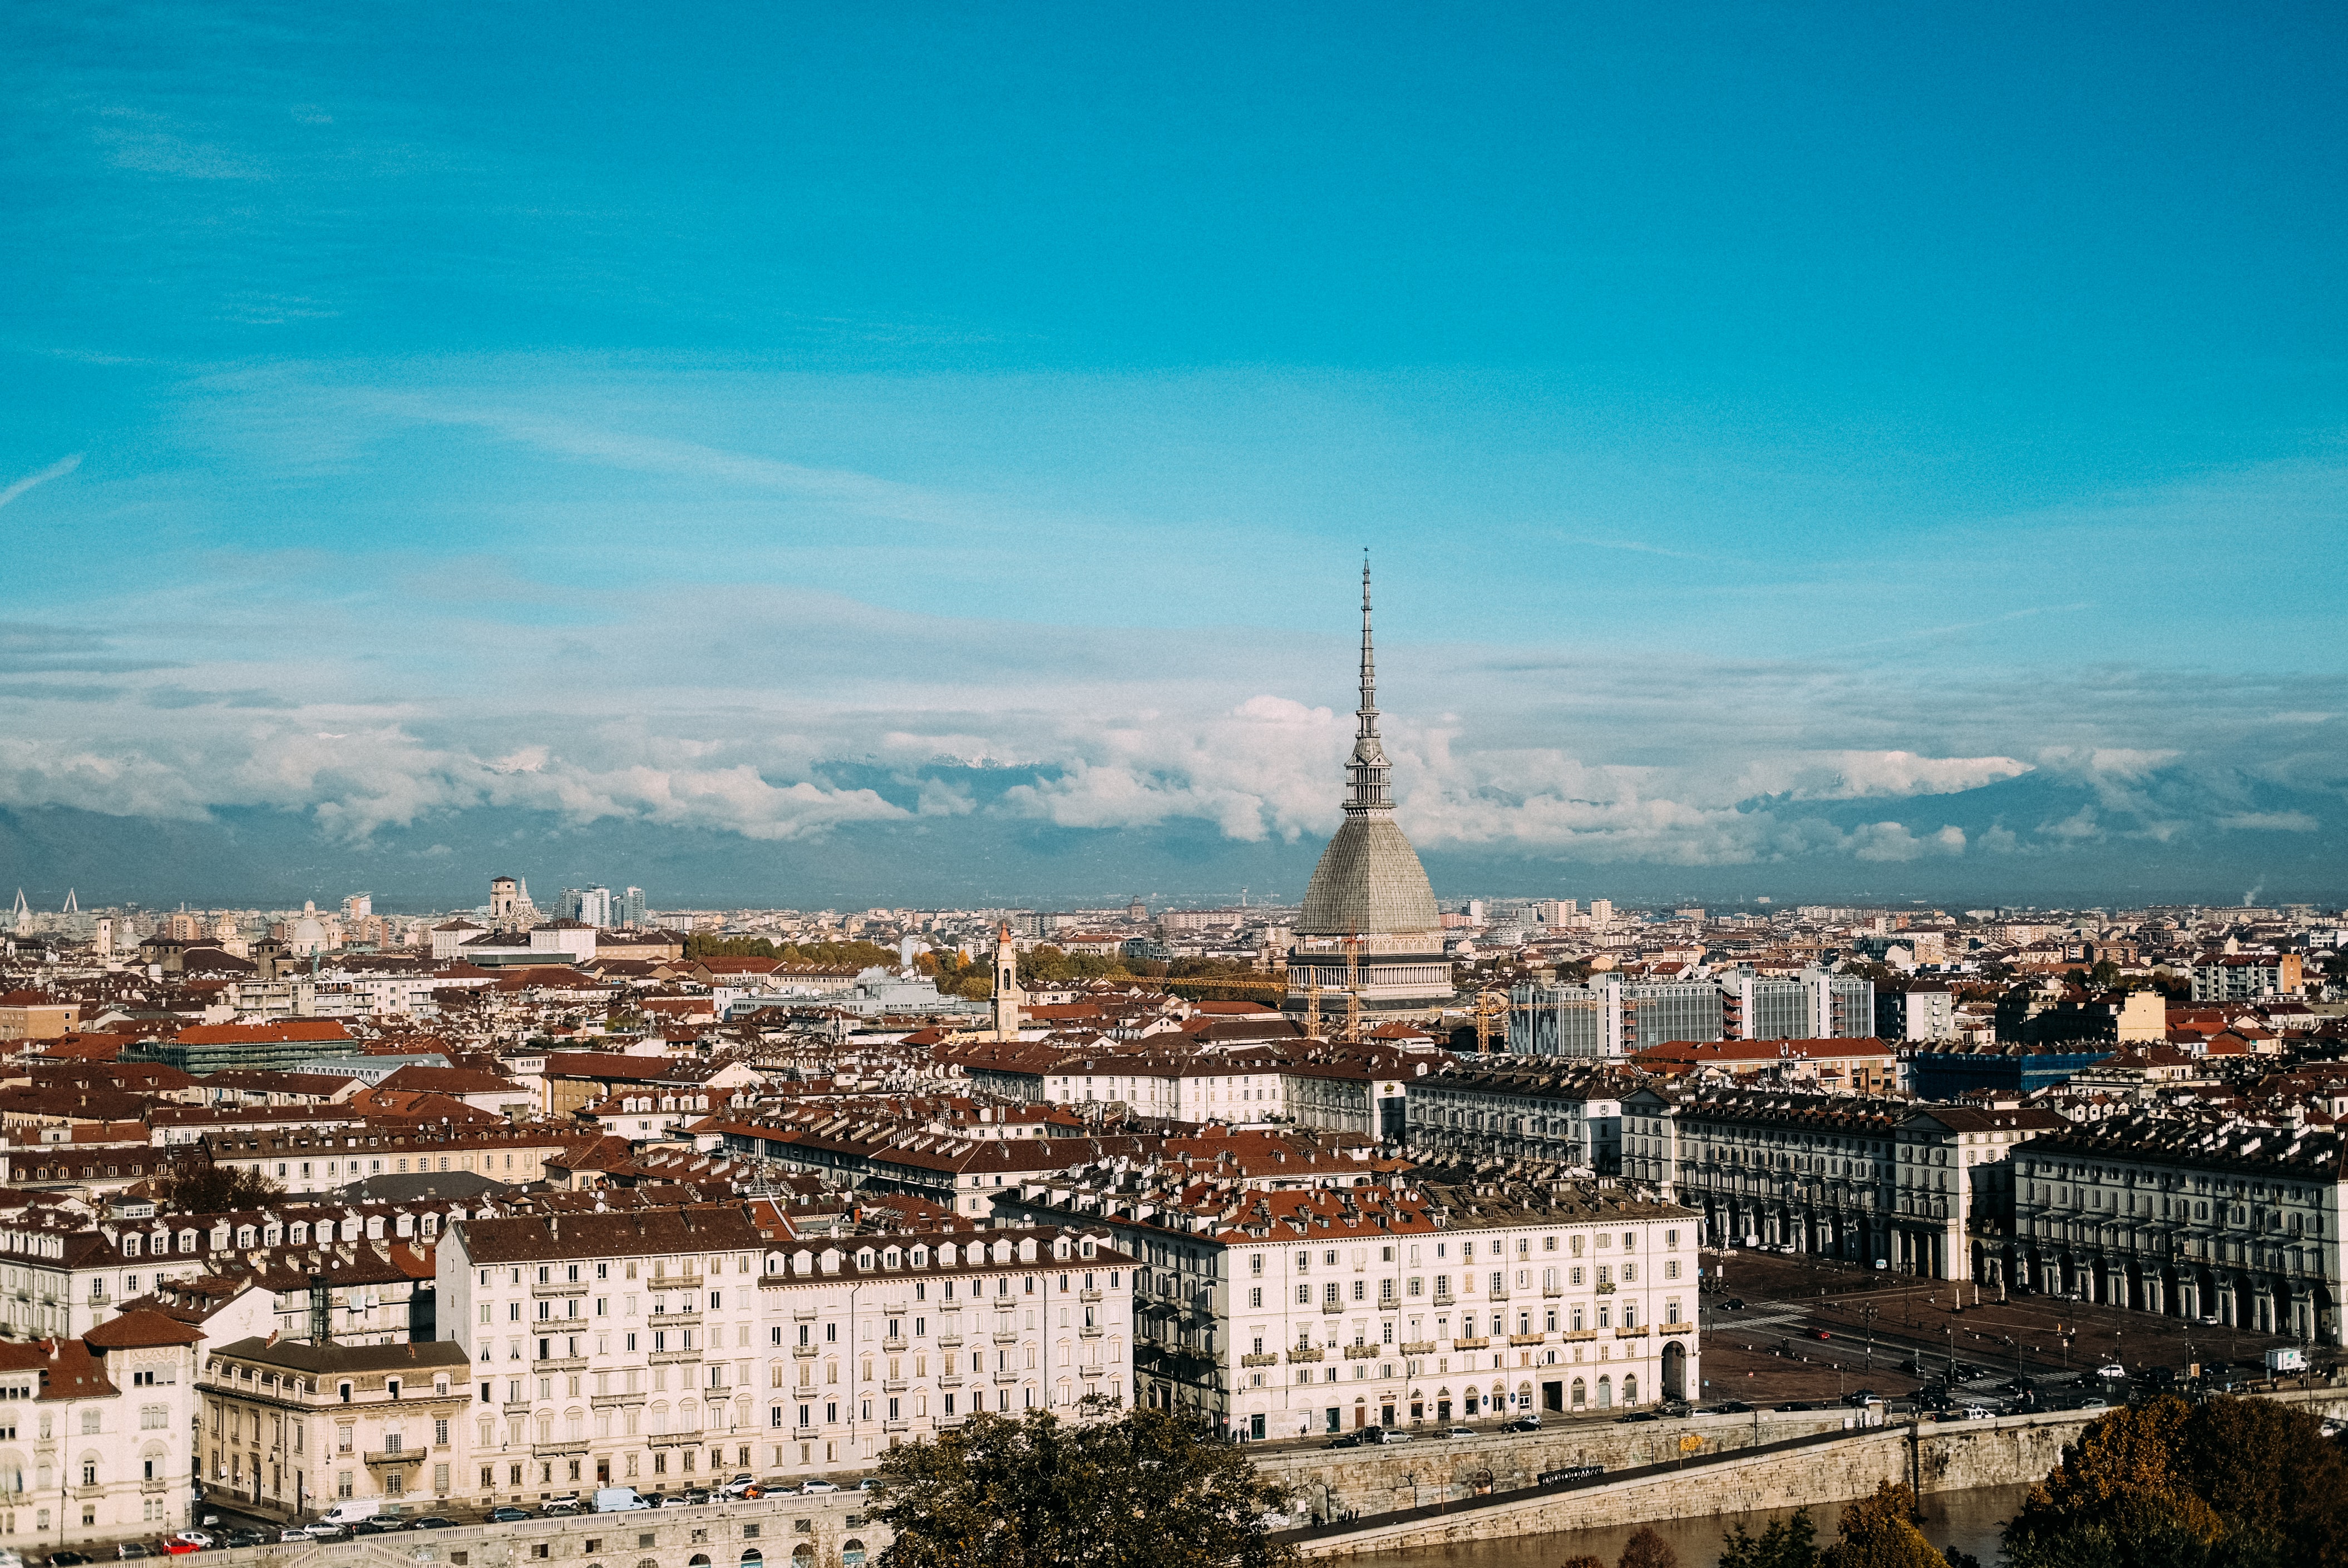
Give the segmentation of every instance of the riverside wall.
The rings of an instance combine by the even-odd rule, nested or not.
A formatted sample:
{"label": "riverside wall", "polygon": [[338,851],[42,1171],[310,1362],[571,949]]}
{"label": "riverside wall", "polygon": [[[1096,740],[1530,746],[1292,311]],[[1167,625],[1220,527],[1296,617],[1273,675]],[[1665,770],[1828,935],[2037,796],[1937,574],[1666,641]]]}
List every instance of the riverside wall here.
{"label": "riverside wall", "polygon": [[[1989,1420],[1819,1433],[1813,1441],[1722,1449],[1691,1456],[1684,1467],[1659,1468],[1512,1496],[1503,1489],[1451,1504],[1426,1498],[1424,1506],[1380,1516],[1359,1502],[1338,1501],[1337,1506],[1361,1509],[1363,1516],[1349,1529],[1301,1532],[1292,1536],[1303,1556],[1321,1557],[1804,1506],[1825,1508],[1867,1495],[1883,1482],[1915,1482],[1924,1493],[2035,1481],[2061,1460],[2062,1451],[2099,1412],[2065,1412]],[[2348,1392],[2324,1389],[2271,1395],[2335,1420],[2348,1420]]]}

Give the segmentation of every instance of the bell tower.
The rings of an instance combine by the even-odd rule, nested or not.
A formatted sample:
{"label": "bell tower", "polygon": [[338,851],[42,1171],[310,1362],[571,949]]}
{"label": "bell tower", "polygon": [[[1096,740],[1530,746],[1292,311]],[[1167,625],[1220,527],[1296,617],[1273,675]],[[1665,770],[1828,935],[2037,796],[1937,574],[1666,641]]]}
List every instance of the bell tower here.
{"label": "bell tower", "polygon": [[994,1022],[996,1040],[1010,1040],[1017,1038],[1025,998],[1018,984],[1016,951],[1008,923],[999,926],[994,973]]}

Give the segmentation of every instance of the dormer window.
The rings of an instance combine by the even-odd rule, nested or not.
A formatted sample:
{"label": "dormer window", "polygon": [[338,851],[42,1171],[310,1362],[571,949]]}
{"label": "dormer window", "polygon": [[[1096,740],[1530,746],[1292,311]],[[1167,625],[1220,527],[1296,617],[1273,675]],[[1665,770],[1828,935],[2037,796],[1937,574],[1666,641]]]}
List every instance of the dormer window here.
{"label": "dormer window", "polygon": [[135,1257],[141,1255],[142,1238],[135,1234],[128,1234],[122,1239],[122,1250],[125,1256]]}
{"label": "dormer window", "polygon": [[892,1271],[901,1266],[901,1255],[898,1248],[891,1246],[883,1254],[883,1266]]}
{"label": "dormer window", "polygon": [[856,1255],[857,1267],[860,1270],[869,1270],[874,1266],[874,1254],[870,1248],[860,1250]]}

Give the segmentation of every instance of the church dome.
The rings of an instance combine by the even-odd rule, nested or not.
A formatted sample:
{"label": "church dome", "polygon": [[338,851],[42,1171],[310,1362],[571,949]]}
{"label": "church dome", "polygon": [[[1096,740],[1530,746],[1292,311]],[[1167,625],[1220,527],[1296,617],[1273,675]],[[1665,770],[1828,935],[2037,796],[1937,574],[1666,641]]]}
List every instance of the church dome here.
{"label": "church dome", "polygon": [[1323,853],[1313,875],[1295,930],[1301,935],[1337,937],[1428,931],[1440,924],[1429,881],[1409,840],[1390,816],[1349,815]]}

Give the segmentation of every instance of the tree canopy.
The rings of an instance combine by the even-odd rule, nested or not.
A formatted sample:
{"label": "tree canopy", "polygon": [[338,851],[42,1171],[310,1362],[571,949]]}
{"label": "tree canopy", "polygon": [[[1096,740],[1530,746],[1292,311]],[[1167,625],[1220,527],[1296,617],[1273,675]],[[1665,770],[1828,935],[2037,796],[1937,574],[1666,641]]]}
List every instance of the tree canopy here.
{"label": "tree canopy", "polygon": [[687,960],[713,958],[772,958],[792,965],[827,968],[853,967],[859,968],[896,964],[899,955],[896,948],[860,940],[778,944],[766,938],[722,936],[713,932],[696,931],[687,934],[682,956]]}
{"label": "tree canopy", "polygon": [[283,1187],[256,1170],[216,1165],[200,1144],[173,1158],[149,1184],[160,1206],[167,1211],[189,1214],[214,1214],[257,1206],[283,1193]]}
{"label": "tree canopy", "polygon": [[896,1532],[881,1561],[882,1568],[1280,1568],[1295,1561],[1292,1548],[1268,1540],[1262,1520],[1265,1510],[1286,1506],[1287,1495],[1262,1481],[1241,1450],[1208,1440],[1166,1413],[1135,1409],[1115,1422],[1070,1426],[1040,1410],[1019,1420],[983,1413],[928,1441],[897,1447],[880,1459],[875,1514]]}
{"label": "tree canopy", "polygon": [[2270,1401],[2217,1399],[2197,1406],[2165,1398],[2106,1414],[2087,1428],[2008,1524],[2003,1542],[2006,1561],[2016,1568],[2340,1568],[2348,1563],[2348,1458],[2310,1413]]}

